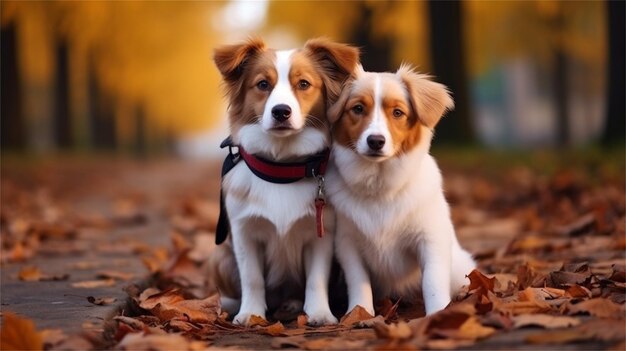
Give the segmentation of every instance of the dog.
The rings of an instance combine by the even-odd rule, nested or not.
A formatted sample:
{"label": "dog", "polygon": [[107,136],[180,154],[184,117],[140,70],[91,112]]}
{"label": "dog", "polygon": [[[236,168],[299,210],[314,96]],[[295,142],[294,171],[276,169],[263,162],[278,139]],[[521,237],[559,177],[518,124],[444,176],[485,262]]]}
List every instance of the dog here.
{"label": "dog", "polygon": [[[212,259],[211,275],[221,294],[225,310],[239,310],[232,322],[242,325],[249,324],[251,316],[256,315],[265,318],[268,300],[296,288],[304,292],[304,309],[310,325],[336,324],[337,320],[330,310],[328,296],[328,283],[333,253],[334,220],[330,206],[324,207],[324,172],[331,142],[327,110],[338,98],[342,84],[352,73],[359,61],[359,49],[322,38],[308,40],[301,49],[277,50],[268,48],[262,39],[252,38],[240,44],[223,46],[214,50],[214,61],[223,78],[229,103],[228,114],[231,138],[225,145],[234,150],[225,162],[231,169],[223,176],[222,185],[224,222],[229,222],[230,235],[225,245],[219,246]],[[299,175],[291,174],[292,167],[305,173]]]}
{"label": "dog", "polygon": [[458,243],[442,188],[442,177],[435,160],[428,154],[435,126],[446,111],[453,108],[453,101],[444,85],[429,80],[428,76],[416,73],[408,65],[403,65],[394,73],[371,73],[358,67],[351,82],[347,83],[338,101],[328,112],[333,124],[333,144],[330,167],[326,177],[327,192],[336,212],[336,256],[345,273],[349,301],[348,312],[359,304],[374,316],[373,296],[405,296],[417,293],[421,287],[427,315],[445,308],[450,303],[451,297],[466,281],[466,275],[476,266],[473,258]]}

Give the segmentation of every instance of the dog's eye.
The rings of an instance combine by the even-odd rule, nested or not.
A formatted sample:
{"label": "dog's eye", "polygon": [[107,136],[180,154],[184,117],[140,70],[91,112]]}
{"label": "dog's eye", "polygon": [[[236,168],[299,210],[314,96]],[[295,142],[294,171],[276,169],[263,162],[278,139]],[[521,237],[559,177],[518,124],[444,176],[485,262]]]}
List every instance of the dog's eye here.
{"label": "dog's eye", "polygon": [[297,85],[300,90],[304,90],[308,89],[311,85],[312,84],[303,79],[299,81]]}
{"label": "dog's eye", "polygon": [[359,115],[363,114],[364,110],[364,106],[360,104],[356,104],[358,105],[353,106],[351,110],[352,110],[352,112],[358,115]]}
{"label": "dog's eye", "polygon": [[406,114],[401,110],[399,109],[394,109],[393,112],[393,116],[396,118],[400,118]]}
{"label": "dog's eye", "polygon": [[269,90],[270,86],[269,82],[266,80],[262,80],[258,82],[256,86],[257,86],[258,89],[262,91],[266,91]]}

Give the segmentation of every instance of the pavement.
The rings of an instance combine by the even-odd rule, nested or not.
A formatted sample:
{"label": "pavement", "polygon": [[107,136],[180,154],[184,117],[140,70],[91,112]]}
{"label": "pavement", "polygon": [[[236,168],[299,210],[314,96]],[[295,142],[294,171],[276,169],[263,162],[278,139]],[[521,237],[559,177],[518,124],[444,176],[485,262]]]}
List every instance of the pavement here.
{"label": "pavement", "polygon": [[[150,273],[141,260],[141,254],[159,248],[167,249],[170,245],[171,224],[169,218],[172,204],[188,196],[207,196],[216,201],[219,181],[219,164],[214,162],[164,161],[136,162],[113,160],[81,160],[77,162],[64,162],[46,161],[41,164],[2,164],[3,187],[9,184],[35,196],[41,189],[28,189],[29,184],[37,183],[44,179],[46,190],[54,200],[60,202],[73,217],[88,216],[100,218],[115,218],[120,199],[140,199],[137,211],[140,217],[112,226],[79,226],[75,238],[43,241],[35,256],[22,262],[4,263],[0,268],[0,309],[3,314],[10,311],[33,320],[38,329],[60,329],[69,335],[87,331],[102,332],[105,322],[125,307],[127,295],[123,288],[133,284],[141,284]],[[23,281],[18,278],[20,270],[32,266],[37,267],[46,276],[70,275],[66,280],[50,281]],[[103,274],[113,275],[112,286],[79,288],[72,284],[96,280]],[[94,305],[86,299],[90,296],[97,298],[114,298],[116,302],[106,305]],[[3,203],[3,209],[12,204]],[[39,173],[29,179],[31,173]]]}

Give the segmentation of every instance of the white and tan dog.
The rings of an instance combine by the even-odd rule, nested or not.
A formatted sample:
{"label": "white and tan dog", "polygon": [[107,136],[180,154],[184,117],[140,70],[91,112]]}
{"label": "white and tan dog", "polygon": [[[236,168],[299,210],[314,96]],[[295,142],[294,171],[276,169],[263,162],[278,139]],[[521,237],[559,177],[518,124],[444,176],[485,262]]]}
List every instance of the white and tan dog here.
{"label": "white and tan dog", "polygon": [[427,76],[415,73],[407,66],[403,66],[395,73],[373,73],[357,68],[354,80],[345,87],[337,103],[329,112],[329,117],[336,122],[333,127],[334,144],[331,156],[331,165],[327,177],[327,191],[337,213],[336,234],[336,255],[345,273],[348,289],[349,304],[348,312],[358,304],[374,315],[373,294],[378,296],[415,294],[421,286],[427,315],[447,307],[452,295],[467,281],[465,277],[475,266],[473,259],[458,243],[442,188],[442,178],[436,162],[429,154],[433,129],[444,113],[454,105],[444,85],[429,80]]}
{"label": "white and tan dog", "polygon": [[[327,288],[333,250],[333,216],[328,212],[324,225],[327,234],[320,239],[316,233],[316,199],[318,195],[319,175],[309,169],[307,160],[314,159],[330,147],[332,141],[326,111],[338,98],[341,86],[358,64],[358,49],[324,39],[311,39],[300,49],[279,51],[267,48],[261,39],[251,39],[241,44],[225,46],[215,50],[214,60],[224,80],[229,101],[229,121],[233,146],[239,147],[239,154],[246,162],[239,162],[224,176],[222,185],[225,207],[230,224],[230,239],[212,255],[212,276],[225,302],[237,302],[238,311],[233,323],[247,324],[252,315],[265,316],[267,308],[266,301],[276,293],[297,288],[304,290],[304,311],[308,316],[308,324],[317,325],[338,323],[329,308]],[[304,169],[308,175],[288,179],[282,173],[290,174],[291,168]],[[276,177],[276,183],[263,178],[262,172],[269,172],[269,177]],[[271,175],[273,168],[278,169],[278,175]]]}

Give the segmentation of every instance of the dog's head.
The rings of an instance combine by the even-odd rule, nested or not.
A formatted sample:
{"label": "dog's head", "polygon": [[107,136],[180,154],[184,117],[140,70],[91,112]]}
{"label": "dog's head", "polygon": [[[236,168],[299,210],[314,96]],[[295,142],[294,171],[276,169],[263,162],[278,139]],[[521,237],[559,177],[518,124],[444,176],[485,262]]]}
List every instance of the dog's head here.
{"label": "dog's head", "polygon": [[337,102],[329,111],[329,119],[334,123],[333,132],[335,142],[350,149],[372,161],[380,161],[409,152],[419,144],[424,138],[433,136],[428,131],[433,129],[445,112],[453,107],[453,101],[444,85],[431,81],[428,76],[414,72],[409,66],[403,65],[394,73],[378,73],[366,72],[359,66],[355,71],[353,80],[347,84]]}
{"label": "dog's head", "polygon": [[231,130],[235,138],[240,129],[252,126],[275,139],[286,138],[299,133],[309,127],[327,132],[328,128],[327,110],[337,99],[343,83],[358,64],[358,49],[344,44],[336,43],[326,39],[311,39],[300,49],[279,51],[267,48],[262,39],[254,38],[240,44],[224,46],[215,50],[214,61],[223,77],[226,86],[229,103],[229,114]]}

